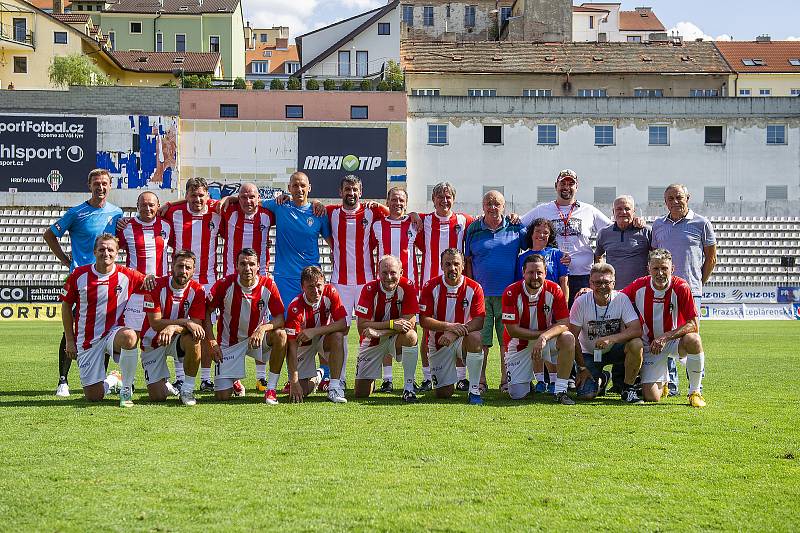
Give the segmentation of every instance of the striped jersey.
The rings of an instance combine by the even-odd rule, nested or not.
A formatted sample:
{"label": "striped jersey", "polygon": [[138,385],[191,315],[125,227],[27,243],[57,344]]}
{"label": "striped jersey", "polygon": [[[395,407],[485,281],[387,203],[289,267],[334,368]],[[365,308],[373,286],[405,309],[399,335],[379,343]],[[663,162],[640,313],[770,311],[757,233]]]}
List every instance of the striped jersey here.
{"label": "striped jersey", "polygon": [[[536,294],[529,293],[524,280],[520,280],[508,286],[502,295],[502,320],[504,324],[517,324],[521,327],[529,330],[542,332],[553,326],[557,321],[569,319],[569,313],[564,295],[560,287],[552,281],[545,280],[542,286]],[[504,328],[503,339],[505,353],[516,353],[528,347],[530,341],[526,339],[512,338]]]}
{"label": "striped jersey", "polygon": [[101,274],[96,271],[94,264],[77,267],[68,277],[61,293],[61,300],[74,306],[74,330],[77,349],[86,350],[103,337],[115,326],[122,325],[125,309],[130,296],[135,293],[142,293],[142,284],[146,276],[138,271],[115,264],[109,274]]}
{"label": "striped jersey", "polygon": [[628,296],[635,308],[641,320],[643,329],[643,338],[648,346],[654,339],[668,332],[677,329],[698,316],[694,300],[688,282],[676,276],[672,276],[671,282],[667,288],[661,291],[654,289],[649,275],[638,279],[625,288],[621,292]]}
{"label": "striped jersey", "polygon": [[[462,276],[462,280],[458,286],[452,287],[445,282],[442,276],[437,276],[428,282],[421,291],[419,305],[419,312],[421,316],[427,316],[440,321],[465,324],[477,317],[485,317],[485,305],[483,291],[479,284],[466,276]],[[427,331],[427,340],[429,353],[436,351],[439,346],[439,341],[444,332]]]}
{"label": "striped jersey", "polygon": [[391,255],[400,259],[404,275],[413,285],[418,285],[419,281],[418,267],[415,249],[415,245],[418,231],[408,215],[398,220],[383,218],[374,222],[372,226],[372,246],[377,252],[378,259],[385,255]]}
{"label": "striped jersey", "polygon": [[370,229],[373,223],[386,215],[381,207],[369,208],[361,203],[358,208],[352,211],[348,211],[341,205],[327,206],[327,211],[330,222],[333,245],[332,252],[333,271],[331,277],[331,282],[344,285],[362,285],[374,279],[374,267],[370,244]]}
{"label": "striped jersey", "polygon": [[[296,339],[303,330],[327,325],[346,318],[347,313],[342,304],[338,291],[330,284],[326,284],[319,301],[314,304],[310,304],[302,293],[295,298],[289,305],[285,326],[288,339]],[[302,345],[311,345],[310,340]]]}
{"label": "striped jersey", "polygon": [[217,327],[217,341],[222,346],[232,346],[247,339],[260,325],[265,324],[273,317],[283,316],[284,308],[276,284],[271,276],[259,276],[254,286],[250,288],[242,287],[238,280],[238,274],[232,274],[217,281],[213,286],[208,297],[208,308],[219,311]]}
{"label": "striped jersey", "polygon": [[157,279],[155,288],[144,296],[143,307],[145,314],[141,331],[141,346],[143,350],[158,347],[157,337],[159,332],[150,326],[149,313],[160,313],[163,320],[173,321],[188,318],[203,321],[205,317],[206,303],[206,295],[203,286],[193,280],[189,280],[187,286],[181,289],[177,289],[172,286],[171,276],[164,276]]}
{"label": "striped jersey", "polygon": [[418,240],[418,246],[422,252],[422,268],[420,284],[423,285],[433,278],[442,275],[440,260],[441,253],[448,248],[456,248],[463,252],[466,229],[475,220],[471,216],[460,213],[454,213],[449,217],[441,217],[433,213],[420,215],[423,221],[423,232]]}
{"label": "striped jersey", "polygon": [[[381,322],[400,318],[406,315],[414,315],[419,312],[417,291],[412,282],[407,278],[401,277],[395,290],[389,293],[384,290],[379,279],[368,283],[363,287],[357,304],[355,308],[355,316],[370,321],[376,321]],[[361,336],[360,343],[362,348],[379,345],[380,339],[367,339]]]}
{"label": "striped jersey", "polygon": [[198,257],[193,279],[204,285],[208,285],[216,280],[217,240],[223,221],[221,216],[213,210],[217,201],[209,200],[204,213],[193,213],[188,208],[188,204],[182,202],[170,207],[164,218],[170,223],[173,229],[173,235],[170,243],[174,253],[184,249],[192,251]]}
{"label": "striped jersey", "polygon": [[270,260],[269,243],[269,229],[275,224],[273,212],[259,205],[253,216],[247,216],[238,203],[234,202],[228,206],[223,217],[225,221],[225,238],[223,255],[224,269],[224,275],[232,275],[236,270],[236,257],[239,251],[245,248],[252,248],[259,254],[259,272],[262,276],[267,274]]}
{"label": "striped jersey", "polygon": [[169,223],[160,217],[156,217],[152,222],[143,222],[138,216],[131,218],[125,228],[117,231],[120,248],[126,249],[126,266],[146,274],[150,274],[160,277],[168,274],[168,260],[167,245],[170,241],[172,236],[172,229]]}

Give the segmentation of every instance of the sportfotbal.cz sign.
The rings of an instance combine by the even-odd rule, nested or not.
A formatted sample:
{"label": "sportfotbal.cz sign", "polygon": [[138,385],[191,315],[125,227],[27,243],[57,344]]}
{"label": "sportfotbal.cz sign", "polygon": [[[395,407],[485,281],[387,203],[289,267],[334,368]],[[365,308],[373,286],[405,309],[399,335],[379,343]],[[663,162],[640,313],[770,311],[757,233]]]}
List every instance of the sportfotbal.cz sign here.
{"label": "sportfotbal.cz sign", "polygon": [[387,170],[388,130],[384,128],[322,128],[300,127],[298,133],[298,169],[308,175],[312,185],[313,196],[319,198],[338,198],[340,178],[353,173],[363,181],[362,197],[372,199],[381,199],[386,196]]}
{"label": "sportfotbal.cz sign", "polygon": [[0,119],[0,190],[23,192],[86,192],[87,175],[96,166],[97,120],[93,117],[2,115]]}

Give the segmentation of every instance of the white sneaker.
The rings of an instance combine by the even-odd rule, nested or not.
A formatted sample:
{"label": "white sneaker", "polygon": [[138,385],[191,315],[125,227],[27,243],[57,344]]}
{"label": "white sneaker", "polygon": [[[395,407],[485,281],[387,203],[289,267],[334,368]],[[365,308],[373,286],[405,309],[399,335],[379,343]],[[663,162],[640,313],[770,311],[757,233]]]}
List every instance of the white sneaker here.
{"label": "white sneaker", "polygon": [[70,395],[69,387],[67,383],[63,382],[58,385],[55,394],[58,397],[69,397]]}
{"label": "white sneaker", "polygon": [[122,387],[122,377],[120,372],[115,370],[108,374],[105,381],[108,383],[109,387],[108,394],[119,394]]}
{"label": "white sneaker", "polygon": [[179,396],[180,392],[180,391],[173,386],[173,384],[168,381],[165,382],[165,387],[167,391],[168,395],[168,397],[175,397]]}
{"label": "white sneaker", "polygon": [[348,403],[344,395],[344,390],[340,388],[329,388],[328,393],[328,398],[331,402],[336,403]]}
{"label": "white sneaker", "polygon": [[196,406],[196,399],[194,395],[193,391],[185,391],[181,390],[179,394],[179,398],[183,405],[188,406]]}
{"label": "white sneaker", "polygon": [[318,388],[323,379],[323,370],[317,367],[315,376],[309,379],[309,381],[313,386],[309,394],[313,393],[318,390]]}

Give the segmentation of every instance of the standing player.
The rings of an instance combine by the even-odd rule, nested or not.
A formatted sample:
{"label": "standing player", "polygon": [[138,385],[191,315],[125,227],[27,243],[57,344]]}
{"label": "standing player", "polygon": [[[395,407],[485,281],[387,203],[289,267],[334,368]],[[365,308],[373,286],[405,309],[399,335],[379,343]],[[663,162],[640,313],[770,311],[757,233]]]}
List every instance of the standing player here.
{"label": "standing player", "polygon": [[340,382],[343,355],[344,333],[347,329],[346,313],[337,290],[330,284],[326,284],[322,271],[316,265],[304,268],[300,276],[302,291],[288,306],[286,322],[287,346],[287,365],[290,383],[290,396],[292,401],[302,401],[303,397],[313,392],[322,379],[322,369],[317,369],[315,363],[317,353],[328,353],[331,377],[327,393],[329,400],[335,403],[347,403]]}
{"label": "standing player", "polygon": [[123,376],[122,388],[120,392],[120,407],[133,407],[132,392],[138,358],[136,347],[138,335],[133,329],[121,326],[126,304],[132,294],[153,289],[154,277],[115,264],[118,254],[118,240],[111,234],[105,233],[96,238],[94,248],[95,262],[75,269],[69,276],[62,291],[62,319],[66,340],[66,352],[70,358],[77,359],[85,398],[90,401],[100,401],[119,381],[112,375],[105,379],[105,355],[114,355],[118,360]]}
{"label": "standing player", "polygon": [[[407,191],[399,187],[392,187],[387,194],[388,216],[374,222],[372,226],[372,246],[376,249],[378,258],[391,255],[400,259],[401,267],[406,279],[416,287],[419,282],[418,267],[415,248],[415,242],[417,238],[417,226],[412,218],[406,212],[408,200]],[[383,362],[383,381],[379,390],[384,393],[393,392],[392,373],[392,355],[387,355]]]}
{"label": "standing player", "polygon": [[416,315],[419,311],[416,288],[410,280],[402,276],[403,272],[401,261],[396,257],[388,255],[381,257],[378,266],[379,280],[374,280],[366,284],[362,290],[356,309],[357,325],[360,336],[360,343],[356,369],[355,394],[357,398],[370,396],[374,381],[380,376],[380,367],[386,355],[392,358],[400,352],[404,373],[404,387],[402,398],[405,403],[417,403],[417,398],[414,389],[414,379],[418,357],[417,352]]}
{"label": "standing player", "polygon": [[326,206],[331,228],[331,235],[328,241],[331,248],[333,267],[331,282],[338,292],[347,314],[348,328],[344,335],[343,364],[340,380],[344,383],[346,379],[346,366],[348,354],[347,338],[355,304],[365,284],[374,279],[374,265],[370,245],[370,228],[374,222],[384,217],[388,212],[384,206],[376,205],[369,207],[361,203],[362,185],[360,178],[354,175],[348,175],[341,179],[339,190],[343,204]]}
{"label": "standing player", "polygon": [[670,252],[664,249],[657,249],[649,253],[648,264],[649,276],[639,278],[621,291],[630,298],[643,322],[644,357],[641,372],[641,379],[645,401],[657,401],[661,400],[663,388],[669,380],[667,362],[668,358],[685,357],[689,381],[688,404],[693,407],[705,407],[706,403],[701,393],[701,387],[704,365],[704,351],[699,333],[698,314],[689,284],[684,280],[673,275],[675,269]]}
{"label": "standing player", "polygon": [[[220,214],[215,212],[216,202],[209,197],[207,181],[203,178],[190,178],[186,184],[185,202],[179,202],[169,207],[163,217],[172,225],[173,233],[170,244],[174,251],[189,250],[195,254],[197,261],[193,279],[202,285],[207,293],[217,278],[217,256],[218,236],[223,230],[224,222]],[[204,349],[201,360],[201,378],[200,391],[208,392],[214,389],[210,373],[211,361],[210,354]]]}
{"label": "standing player", "polygon": [[[100,234],[113,233],[116,222],[122,215],[122,210],[106,200],[111,188],[111,177],[106,169],[93,169],[88,176],[88,186],[92,197],[87,201],[70,209],[57,221],[44,232],[43,238],[60,263],[73,271],[78,267],[91,264],[96,260],[93,251],[95,240]],[[59,379],[55,396],[69,397],[68,375],[72,361],[65,349],[66,339],[63,335],[59,348]],[[70,235],[71,253],[67,253],[62,249],[59,239],[68,231]]]}
{"label": "standing player", "polygon": [[182,360],[186,374],[178,392],[179,398],[184,405],[195,406],[194,388],[201,357],[201,342],[206,337],[203,325],[206,306],[206,295],[202,285],[192,279],[196,258],[192,251],[182,250],[174,255],[171,276],[158,277],[154,288],[144,299],[145,317],[141,335],[142,364],[150,398],[155,401],[164,401],[168,395],[173,393],[172,385],[168,382],[169,372],[166,362],[167,355]]}
{"label": "standing player", "polygon": [[[268,389],[265,393],[265,402],[272,405],[277,404],[276,388],[286,349],[286,333],[284,329],[284,307],[273,278],[259,275],[258,253],[251,248],[243,248],[237,256],[237,273],[218,280],[211,289],[206,314],[206,333],[212,357],[216,363],[215,384],[215,396],[217,400],[228,400],[233,395],[244,396],[245,389],[239,380],[245,377],[245,356],[253,357],[257,362],[264,361],[265,356],[269,358],[271,372]],[[211,327],[211,314],[218,309],[217,335],[215,340]]]}
{"label": "standing player", "polygon": [[485,316],[483,291],[478,283],[463,275],[464,257],[462,252],[452,247],[443,251],[440,259],[444,274],[429,281],[422,289],[419,306],[421,326],[428,331],[427,340],[430,357],[432,383],[437,398],[446,398],[452,396],[457,379],[456,370],[456,360],[464,355],[469,379],[468,398],[470,404],[479,405],[483,404],[479,385],[483,363],[483,357],[480,334]]}
{"label": "standing player", "polygon": [[531,380],[534,376],[534,361],[545,359],[557,366],[558,377],[555,381],[554,397],[556,402],[566,405],[574,405],[574,401],[567,394],[567,387],[575,356],[575,337],[569,330],[569,313],[563,293],[557,284],[546,279],[546,268],[544,256],[534,254],[527,257],[522,265],[524,279],[508,286],[502,296],[502,316],[505,327],[503,338],[509,395],[515,400],[523,399],[530,391]]}

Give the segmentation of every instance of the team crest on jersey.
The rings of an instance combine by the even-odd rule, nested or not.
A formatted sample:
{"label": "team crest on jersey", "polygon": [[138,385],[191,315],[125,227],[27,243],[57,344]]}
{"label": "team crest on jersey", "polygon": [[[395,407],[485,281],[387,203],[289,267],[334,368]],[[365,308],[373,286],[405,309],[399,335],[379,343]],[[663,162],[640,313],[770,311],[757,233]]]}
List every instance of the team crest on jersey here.
{"label": "team crest on jersey", "polygon": [[309,217],[306,221],[307,224],[310,228],[313,224],[313,219]]}
{"label": "team crest on jersey", "polygon": [[259,227],[260,231],[262,231],[262,232],[266,230],[266,226],[263,224],[262,223]]}
{"label": "team crest on jersey", "polygon": [[123,289],[122,288],[121,286],[117,285],[115,288],[115,292],[120,293],[121,293]]}
{"label": "team crest on jersey", "polygon": [[184,310],[184,311],[188,311],[190,304],[188,300],[185,300],[182,305]]}
{"label": "team crest on jersey", "polygon": [[549,313],[551,310],[551,306],[547,305],[549,304],[544,304],[543,306],[543,310],[545,313]]}
{"label": "team crest on jersey", "polygon": [[469,306],[469,302],[468,299],[464,298],[462,301],[462,305],[465,309],[466,308]]}
{"label": "team crest on jersey", "polygon": [[462,230],[462,226],[460,224],[456,224],[454,227],[454,231],[457,233],[461,231]]}
{"label": "team crest on jersey", "polygon": [[407,232],[407,236],[409,239],[413,238],[413,232],[410,228]]}
{"label": "team crest on jersey", "polygon": [[369,223],[367,219],[365,218],[363,218],[361,222],[362,226],[366,227],[368,224]]}
{"label": "team crest on jersey", "polygon": [[163,238],[166,238],[166,232],[165,230],[160,230],[162,231],[158,234]]}
{"label": "team crest on jersey", "polygon": [[212,230],[213,230],[217,227],[216,226],[213,221],[209,221],[208,227]]}
{"label": "team crest on jersey", "polygon": [[257,304],[257,309],[258,307],[259,312],[262,311],[265,306],[265,302],[263,300],[259,300]]}

